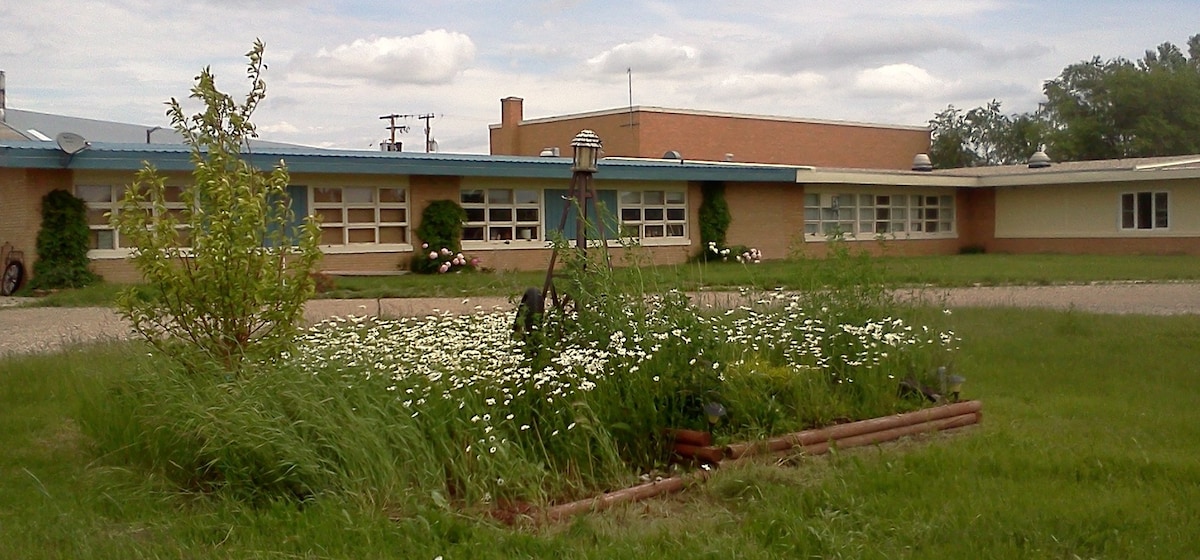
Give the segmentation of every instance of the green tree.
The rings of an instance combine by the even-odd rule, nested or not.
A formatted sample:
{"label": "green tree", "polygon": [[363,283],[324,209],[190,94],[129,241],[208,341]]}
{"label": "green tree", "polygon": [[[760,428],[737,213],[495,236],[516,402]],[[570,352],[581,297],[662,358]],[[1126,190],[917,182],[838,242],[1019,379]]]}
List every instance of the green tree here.
{"label": "green tree", "polygon": [[1006,165],[1024,162],[1042,143],[1045,131],[1043,122],[1037,115],[1023,114],[1003,114],[1000,100],[992,100],[988,104],[965,111],[951,105],[937,114],[929,123],[933,131],[930,158],[935,167],[940,169],[995,165]]}
{"label": "green tree", "polygon": [[226,374],[241,374],[252,360],[273,358],[291,347],[305,303],[313,292],[312,272],[320,256],[317,224],[310,216],[297,226],[287,198],[288,173],[282,161],[269,173],[253,167],[244,156],[249,150],[248,140],[256,135],[251,115],[265,95],[263,44],[258,40],[247,55],[250,90],[242,103],[216,89],[214,74],[206,67],[197,78],[189,96],[205,105],[203,111],[187,117],[179,101],[171,98],[167,114],[191,151],[192,183],[181,190],[182,210],[177,214],[167,209],[165,178],[149,165],[138,174],[112,220],[124,240],[136,248],[131,258],[151,289],[125,291],[117,301],[121,313],[143,337],[195,373],[215,364]]}
{"label": "green tree", "polygon": [[1138,62],[1120,58],[1102,60],[1098,57],[1069,66],[1055,79],[1045,83],[1045,115],[1052,128],[1049,140],[1053,157],[1062,160],[1079,160],[1176,155],[1200,153],[1200,35],[1193,35],[1188,42],[1188,55],[1169,42],[1149,51]]}
{"label": "green tree", "polygon": [[936,114],[930,122],[933,132],[930,157],[935,167],[945,168],[1022,163],[1043,144],[1053,159],[1065,161],[1177,155],[1200,153],[1200,34],[1189,38],[1187,53],[1167,41],[1137,60],[1094,58],[1065,67],[1058,77],[1043,84],[1046,101],[1037,113],[1003,115],[999,100],[965,111],[952,106]]}

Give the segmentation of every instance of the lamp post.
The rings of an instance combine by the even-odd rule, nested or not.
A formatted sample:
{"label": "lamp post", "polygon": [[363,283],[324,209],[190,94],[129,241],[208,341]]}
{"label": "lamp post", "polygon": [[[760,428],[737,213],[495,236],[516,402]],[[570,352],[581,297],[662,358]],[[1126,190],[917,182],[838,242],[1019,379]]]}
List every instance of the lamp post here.
{"label": "lamp post", "polygon": [[573,149],[572,180],[572,197],[579,214],[576,221],[576,247],[585,253],[587,249],[586,229],[587,209],[587,200],[592,197],[591,183],[593,174],[597,171],[598,154],[602,146],[601,138],[591,129],[586,129],[579,132],[573,139],[571,143]]}
{"label": "lamp post", "polygon": [[[587,246],[586,224],[587,214],[587,200],[593,197],[592,176],[597,170],[597,164],[602,143],[599,137],[594,131],[586,129],[579,132],[570,143],[573,148],[572,176],[570,187],[570,195],[565,204],[558,228],[565,233],[567,218],[572,207],[577,208],[576,233],[576,249],[586,254]],[[553,289],[553,276],[558,254],[557,245],[551,255],[541,295],[544,301],[549,294],[556,307],[559,303],[557,294]],[[605,236],[602,217],[597,224],[600,239],[604,242]]]}
{"label": "lamp post", "polygon": [[151,134],[156,131],[164,129],[162,126],[154,126],[154,127],[146,129],[145,133],[146,139],[146,144],[151,144]]}

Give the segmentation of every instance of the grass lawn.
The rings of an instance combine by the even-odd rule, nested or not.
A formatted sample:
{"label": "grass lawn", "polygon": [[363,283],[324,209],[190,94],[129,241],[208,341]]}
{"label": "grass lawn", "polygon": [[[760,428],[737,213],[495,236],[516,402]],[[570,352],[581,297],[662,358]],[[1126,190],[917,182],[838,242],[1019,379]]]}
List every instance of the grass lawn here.
{"label": "grass lawn", "polygon": [[[880,280],[892,286],[928,285],[946,287],[981,285],[1037,285],[1121,281],[1200,281],[1200,257],[1188,256],[1011,255],[994,254],[914,257],[884,257],[873,260],[879,265]],[[626,283],[644,283],[650,292],[677,288],[685,290],[714,289],[734,289],[741,287],[803,289],[827,280],[813,274],[813,267],[803,260],[776,260],[754,265],[723,263],[668,265],[639,269],[627,268],[616,270],[617,279]],[[470,273],[461,274],[342,277],[334,278],[334,289],[317,296],[326,298],[517,296],[530,286],[542,286],[546,275],[543,271]],[[43,306],[106,306],[112,304],[121,285],[101,284],[86,289],[62,291],[40,299],[36,304]]]}
{"label": "grass lawn", "polygon": [[788,467],[761,465],[723,471],[707,483],[678,496],[627,506],[553,527],[512,529],[450,511],[429,510],[395,519],[371,504],[326,499],[302,508],[286,503],[250,505],[171,492],[142,474],[93,458],[71,419],[81,392],[95,390],[103,376],[118,375],[136,358],[131,348],[81,349],[63,355],[0,359],[0,541],[0,558],[54,558],[225,557],[238,558],[500,558],[523,557],[620,558],[776,558],[799,557],[892,558],[1187,558],[1200,549],[1195,520],[1200,519],[1200,409],[1197,405],[1200,317],[1105,316],[1037,310],[967,309],[947,318],[963,339],[957,370],[967,376],[966,397],[985,401],[983,426],[956,435],[800,460]]}

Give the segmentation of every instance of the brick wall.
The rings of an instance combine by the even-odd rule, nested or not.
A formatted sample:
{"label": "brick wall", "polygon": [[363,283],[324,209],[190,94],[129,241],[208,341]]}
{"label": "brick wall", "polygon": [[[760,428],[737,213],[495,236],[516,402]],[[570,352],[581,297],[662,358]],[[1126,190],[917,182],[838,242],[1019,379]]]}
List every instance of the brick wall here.
{"label": "brick wall", "polygon": [[41,225],[41,199],[51,191],[57,189],[72,190],[72,173],[67,170],[13,169],[0,169],[0,221],[0,244],[10,242],[15,250],[23,251],[27,279],[32,277],[34,264],[37,259],[36,246],[37,235]]}
{"label": "brick wall", "polygon": [[687,159],[721,161],[730,153],[733,161],[746,162],[879,169],[910,169],[915,154],[928,152],[930,144],[929,131],[866,126],[837,123],[819,123],[689,114],[647,112],[641,115],[641,139],[639,155],[643,157],[659,157],[667,150],[677,150]]}
{"label": "brick wall", "polygon": [[[726,237],[728,245],[743,245],[760,250],[767,259],[786,259],[793,244],[801,241],[804,224],[804,190],[800,185],[767,183],[726,183],[725,194],[732,218]],[[695,234],[698,239],[698,227]]]}
{"label": "brick wall", "polygon": [[972,246],[981,247],[987,251],[992,251],[995,245],[995,190],[991,188],[963,188],[957,190],[956,199],[957,221],[956,225],[960,240],[960,247],[967,247]]}
{"label": "brick wall", "polygon": [[931,135],[928,130],[854,124],[776,120],[746,116],[729,116],[649,111],[621,112],[515,125],[511,119],[514,109],[505,104],[501,127],[491,129],[492,154],[537,155],[545,147],[559,147],[561,155],[570,156],[570,140],[582,129],[593,129],[604,142],[604,155],[659,158],[668,150],[678,151],[687,159],[718,161],[733,153],[733,161],[839,167],[908,170],[916,153],[928,153]]}

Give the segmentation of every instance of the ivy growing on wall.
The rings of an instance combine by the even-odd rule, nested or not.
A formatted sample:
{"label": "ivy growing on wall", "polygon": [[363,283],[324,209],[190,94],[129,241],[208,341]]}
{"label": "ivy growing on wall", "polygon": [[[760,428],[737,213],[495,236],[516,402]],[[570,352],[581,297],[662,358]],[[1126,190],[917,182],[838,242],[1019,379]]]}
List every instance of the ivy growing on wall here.
{"label": "ivy growing on wall", "polygon": [[726,248],[726,233],[732,219],[725,196],[725,188],[722,182],[704,182],[701,187],[703,199],[699,209],[699,222],[701,241],[701,251],[697,258],[703,260],[720,259],[719,255],[709,250],[710,245],[720,248]]}
{"label": "ivy growing on wall", "polygon": [[42,200],[42,223],[36,239],[37,259],[34,265],[34,277],[31,282],[32,289],[51,289],[84,287],[98,281],[98,276],[88,269],[89,232],[85,202],[65,190],[57,189],[47,194]]}

